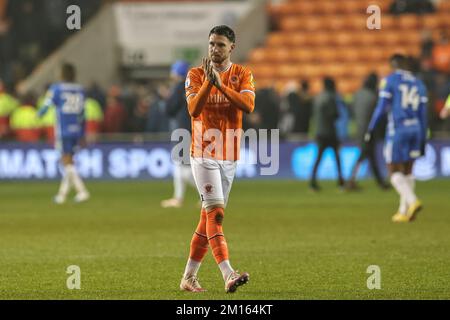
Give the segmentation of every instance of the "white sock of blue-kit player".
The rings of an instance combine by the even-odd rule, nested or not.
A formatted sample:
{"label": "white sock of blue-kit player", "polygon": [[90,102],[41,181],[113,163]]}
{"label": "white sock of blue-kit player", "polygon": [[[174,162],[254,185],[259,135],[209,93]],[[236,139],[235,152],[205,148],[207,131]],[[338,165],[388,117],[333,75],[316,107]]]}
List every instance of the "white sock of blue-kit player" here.
{"label": "white sock of blue-kit player", "polygon": [[401,197],[404,197],[408,206],[412,205],[417,199],[417,198],[414,193],[404,174],[399,172],[396,172],[392,174],[391,179],[390,179],[392,184]]}
{"label": "white sock of blue-kit player", "polygon": [[77,193],[83,193],[87,192],[87,191],[84,184],[77,171],[74,165],[67,165],[66,167],[66,171],[69,177],[69,181],[73,184],[75,188]]}
{"label": "white sock of blue-kit player", "polygon": [[71,186],[68,173],[67,172],[66,168],[65,167],[64,171],[60,186],[59,188],[58,195],[65,198],[69,192],[71,187]]}

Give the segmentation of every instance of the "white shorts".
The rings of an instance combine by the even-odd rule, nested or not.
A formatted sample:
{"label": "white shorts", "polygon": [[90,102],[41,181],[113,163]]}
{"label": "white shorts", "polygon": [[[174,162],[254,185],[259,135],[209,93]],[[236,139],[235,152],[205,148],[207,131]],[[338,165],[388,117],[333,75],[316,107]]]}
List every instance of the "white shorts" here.
{"label": "white shorts", "polygon": [[225,161],[191,157],[191,166],[194,178],[202,203],[202,207],[205,208],[214,205],[221,205],[226,206],[236,170],[237,162],[235,161]]}

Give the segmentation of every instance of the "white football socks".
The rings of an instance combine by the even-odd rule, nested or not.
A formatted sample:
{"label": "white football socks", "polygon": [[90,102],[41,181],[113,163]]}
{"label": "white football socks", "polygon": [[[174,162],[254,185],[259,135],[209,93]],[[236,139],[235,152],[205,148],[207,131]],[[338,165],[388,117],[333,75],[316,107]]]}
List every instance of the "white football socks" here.
{"label": "white football socks", "polygon": [[183,277],[186,279],[194,275],[197,275],[197,273],[200,267],[201,263],[201,262],[196,261],[189,258],[185,268],[185,271]]}
{"label": "white football socks", "polygon": [[218,265],[222,273],[222,275],[225,282],[228,278],[230,274],[234,272],[234,269],[232,268],[230,263],[229,260],[225,260],[218,264]]}
{"label": "white football socks", "polygon": [[415,187],[415,178],[413,174],[410,174],[406,176],[406,178],[408,182],[409,185],[413,191],[414,193]]}
{"label": "white football socks", "polygon": [[68,177],[69,181],[69,183],[73,184],[75,188],[77,193],[87,193],[87,191],[83,182],[78,174],[78,173],[74,165],[70,164],[65,166],[65,172]]}
{"label": "white football socks", "polygon": [[59,189],[58,194],[58,196],[63,198],[64,199],[66,198],[68,193],[69,193],[71,186],[71,185],[67,172],[64,172],[63,175]]}
{"label": "white football socks", "polygon": [[404,174],[399,172],[396,172],[391,175],[390,181],[400,196],[401,208],[402,206],[402,197],[404,202],[408,206],[412,205],[417,199],[416,195],[415,195],[410,183]]}

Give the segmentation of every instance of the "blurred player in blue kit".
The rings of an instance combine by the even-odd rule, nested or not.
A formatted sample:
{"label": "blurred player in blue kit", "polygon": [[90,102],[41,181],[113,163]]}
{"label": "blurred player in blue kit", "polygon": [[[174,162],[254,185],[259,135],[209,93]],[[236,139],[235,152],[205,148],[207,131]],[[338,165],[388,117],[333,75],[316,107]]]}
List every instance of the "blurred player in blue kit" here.
{"label": "blurred player in blue kit", "polygon": [[46,94],[44,105],[39,112],[40,117],[44,115],[51,106],[55,106],[56,110],[55,139],[55,146],[61,153],[61,161],[63,168],[62,179],[58,193],[54,198],[55,203],[60,204],[64,203],[68,194],[73,186],[76,189],[75,202],[82,202],[88,200],[90,196],[74,164],[73,157],[77,148],[84,143],[85,133],[85,123],[84,108],[86,95],[83,87],[79,84],[75,83],[76,75],[75,67],[72,64],[66,63],[61,66],[61,82],[55,83],[51,85]]}
{"label": "blurred player in blue kit", "polygon": [[372,116],[365,138],[366,144],[372,140],[374,129],[382,117],[387,113],[388,119],[385,142],[384,154],[390,176],[391,183],[400,196],[400,205],[398,211],[391,219],[395,222],[409,222],[414,220],[417,214],[422,208],[422,204],[415,194],[415,183],[412,171],[414,161],[425,153],[427,125],[427,104],[428,100],[425,85],[409,71],[411,66],[407,58],[398,54],[391,56],[390,63],[393,72],[381,81],[377,106]]}

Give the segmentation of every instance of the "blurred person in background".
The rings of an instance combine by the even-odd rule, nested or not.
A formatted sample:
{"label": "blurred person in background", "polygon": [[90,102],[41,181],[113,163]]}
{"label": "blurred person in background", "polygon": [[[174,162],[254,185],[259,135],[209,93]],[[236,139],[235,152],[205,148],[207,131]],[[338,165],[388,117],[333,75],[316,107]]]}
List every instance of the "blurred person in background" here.
{"label": "blurred person in background", "polygon": [[438,71],[448,75],[450,74],[450,44],[448,35],[447,30],[443,30],[440,34],[440,38],[438,43],[433,46],[432,53],[433,67]]}
{"label": "blurred person in background", "polygon": [[295,96],[291,97],[288,96],[288,100],[290,100],[290,109],[294,116],[294,126],[292,132],[307,135],[309,131],[310,122],[312,114],[313,101],[313,97],[309,94],[309,84],[307,80],[301,81],[300,91],[298,94],[298,105],[296,102],[297,98]]}
{"label": "blurred person in background", "polygon": [[135,137],[136,141],[142,140],[142,135],[145,131],[150,107],[153,98],[147,86],[141,86],[136,87],[136,99],[132,109],[129,114],[129,118],[127,131],[135,132]]}
{"label": "blurred person in background", "polygon": [[450,116],[450,94],[449,94],[446,100],[446,102],[443,109],[442,109],[440,113],[440,117],[441,119],[445,119]]}
{"label": "blurred person in background", "polygon": [[10,117],[13,111],[19,107],[19,102],[11,95],[7,91],[5,85],[0,78],[0,139],[7,137],[10,132],[10,127],[9,123]]}
{"label": "blurred person in background", "polygon": [[103,120],[103,113],[102,108],[99,102],[87,92],[85,103],[85,109],[86,131],[86,140],[88,143],[92,143],[96,142],[98,138],[98,134],[101,132],[101,128]]}
{"label": "blurred person in background", "polygon": [[308,133],[310,120],[312,112],[312,98],[309,94],[309,85],[307,81],[303,81],[299,82],[291,82],[286,85],[285,92],[282,98],[281,107],[282,113],[279,127],[283,137],[289,134],[300,134],[306,137]]}
{"label": "blurred person in background", "polygon": [[393,14],[402,14],[407,13],[422,14],[431,13],[435,11],[432,1],[428,0],[394,0],[391,4],[389,11]]}
{"label": "blurred person in background", "polygon": [[325,77],[323,81],[323,90],[319,95],[315,97],[314,104],[314,114],[316,122],[316,140],[318,147],[318,155],[314,165],[310,181],[310,188],[314,191],[319,191],[320,187],[317,183],[317,174],[318,168],[325,150],[330,147],[334,151],[338,174],[338,186],[343,187],[344,185],[344,180],[342,175],[340,158],[339,153],[339,148],[340,144],[336,128],[336,121],[339,117],[339,113],[337,103],[336,87],[333,79],[329,77]]}
{"label": "blurred person in background", "polygon": [[93,81],[92,81],[90,85],[87,89],[87,96],[97,101],[101,107],[103,112],[106,106],[106,95],[104,91],[97,82]]}
{"label": "blurred person in background", "polygon": [[353,106],[354,114],[357,126],[357,141],[360,147],[360,155],[353,167],[350,179],[347,183],[347,188],[350,190],[360,189],[356,182],[358,170],[360,166],[365,159],[369,160],[370,167],[378,185],[382,189],[388,189],[389,185],[384,180],[377,165],[376,156],[376,147],[377,143],[384,135],[378,130],[373,140],[369,143],[364,143],[364,136],[367,131],[369,123],[377,102],[377,93],[378,77],[376,73],[371,73],[364,81],[362,88],[357,91],[354,96]]}
{"label": "blurred person in background", "polygon": [[431,31],[427,29],[423,29],[421,33],[421,53],[420,55],[421,59],[429,59],[433,56],[432,55],[434,44],[433,36]]}
{"label": "blurred person in background", "polygon": [[292,133],[295,121],[294,112],[293,114],[294,109],[298,109],[300,103],[300,99],[298,93],[299,90],[297,81],[289,81],[285,86],[280,98],[280,103],[279,110],[280,114],[278,127],[280,131],[280,136],[283,138]]}
{"label": "blurred person in background", "polygon": [[127,116],[125,108],[121,101],[120,96],[120,88],[117,86],[112,86],[109,91],[107,96],[107,100],[102,127],[102,131],[106,133],[117,133],[124,132]]}
{"label": "blurred person in background", "polygon": [[[46,112],[40,119],[42,133],[45,139],[48,144],[53,144],[55,140],[55,135],[54,130],[56,122],[56,111],[53,105],[48,108]],[[38,113],[45,105],[46,97],[46,93],[50,87],[51,84],[47,84],[45,90],[44,94],[43,94],[38,98],[37,105]]]}
{"label": "blurred person in background", "polygon": [[35,107],[35,97],[33,93],[29,92],[24,95],[20,100],[20,107],[15,109],[11,116],[10,122],[10,126],[13,134],[16,140],[20,142],[26,142],[31,143],[39,141],[40,137],[40,123],[37,111]]}
{"label": "blurred person in background", "polygon": [[338,118],[335,123],[338,140],[342,142],[347,141],[349,138],[349,131],[350,113],[349,108],[340,94],[336,94],[336,103],[338,111]]}
{"label": "blurred person in background", "polygon": [[261,118],[259,129],[277,129],[280,117],[280,99],[277,92],[273,86],[270,86],[257,91],[255,101],[255,111],[260,114]]}
{"label": "blurred person in background", "polygon": [[[170,94],[166,103],[166,114],[173,119],[171,130],[184,129],[191,133],[191,119],[188,111],[185,93],[185,82],[187,73],[189,69],[189,65],[186,61],[179,60],[174,63],[171,68],[171,78],[173,82]],[[190,164],[184,164],[177,159],[173,159],[174,164],[173,179],[174,193],[172,198],[162,201],[160,205],[164,208],[168,208],[171,207],[178,208],[182,206],[184,200],[186,188],[188,184],[195,187],[195,184]],[[183,158],[186,155],[180,154],[179,156]]]}
{"label": "blurred person in background", "polygon": [[47,92],[46,99],[43,106],[39,111],[39,116],[43,116],[52,105],[56,110],[56,123],[55,130],[56,142],[55,146],[61,153],[61,161],[63,168],[63,175],[58,193],[54,198],[54,202],[58,204],[64,203],[68,194],[73,185],[76,191],[75,202],[83,202],[88,200],[90,196],[74,164],[74,155],[77,149],[85,143],[85,92],[83,87],[76,83],[76,71],[75,66],[69,63],[64,63],[61,67],[61,82],[52,84]]}
{"label": "blurred person in background", "polygon": [[154,100],[152,101],[149,109],[146,127],[146,131],[149,132],[154,133],[169,132],[169,118],[166,112],[166,107],[170,92],[169,86],[165,83],[160,83],[157,85],[156,94]]}
{"label": "blurred person in background", "polygon": [[440,113],[440,117],[441,119],[445,119],[449,117],[450,115],[450,94],[449,94],[446,100],[446,102],[443,109],[442,109]]}

